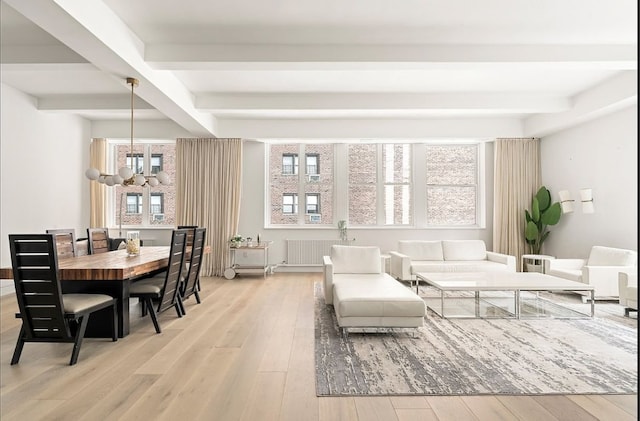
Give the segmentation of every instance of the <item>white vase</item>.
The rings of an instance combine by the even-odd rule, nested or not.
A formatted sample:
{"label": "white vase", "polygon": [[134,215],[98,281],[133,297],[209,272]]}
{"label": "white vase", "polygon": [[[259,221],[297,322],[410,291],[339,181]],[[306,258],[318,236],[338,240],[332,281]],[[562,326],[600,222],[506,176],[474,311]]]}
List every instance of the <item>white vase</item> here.
{"label": "white vase", "polygon": [[526,263],[525,265],[527,270],[525,271],[530,272],[537,272],[542,273],[542,268],[543,268],[542,264],[536,264]]}

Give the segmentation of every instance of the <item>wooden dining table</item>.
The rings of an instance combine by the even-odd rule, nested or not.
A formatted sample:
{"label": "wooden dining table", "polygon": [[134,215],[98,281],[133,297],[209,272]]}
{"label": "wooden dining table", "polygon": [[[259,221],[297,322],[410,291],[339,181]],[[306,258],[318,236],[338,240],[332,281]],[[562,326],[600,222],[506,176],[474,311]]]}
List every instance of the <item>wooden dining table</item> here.
{"label": "wooden dining table", "polygon": [[[170,246],[142,246],[138,255],[129,256],[126,250],[119,250],[102,253],[69,258],[59,260],[59,275],[64,293],[101,293],[111,295],[117,299],[118,324],[118,337],[126,337],[130,330],[129,313],[130,289],[131,283],[138,279],[152,275],[166,269],[168,265],[170,250]],[[109,316],[105,311],[103,315],[98,312],[91,316],[85,337],[109,337],[110,333]]]}
{"label": "wooden dining table", "polygon": [[[117,299],[118,324],[118,337],[124,337],[129,334],[130,288],[131,283],[138,279],[149,276],[164,270],[168,267],[170,251],[170,246],[144,246],[140,248],[140,254],[135,256],[129,256],[126,250],[119,250],[96,254],[58,259],[59,275],[63,293],[101,293],[111,295]],[[87,337],[111,337],[111,319],[108,311],[92,313],[85,335]],[[0,279],[13,279],[12,268],[0,268]]]}
{"label": "wooden dining table", "polygon": [[[118,337],[128,336],[130,329],[129,315],[130,307],[129,303],[131,283],[138,279],[150,276],[167,269],[169,260],[170,246],[141,246],[139,255],[129,256],[125,249],[96,254],[73,257],[58,260],[59,275],[63,293],[101,293],[111,295],[117,299],[118,324]],[[85,337],[111,337],[111,320],[108,311],[100,311],[92,314],[87,327]],[[0,268],[0,279],[13,279],[13,274],[11,268]],[[206,245],[203,250],[204,255],[210,253],[211,247]],[[190,255],[190,248],[185,253],[185,258],[187,262]]]}

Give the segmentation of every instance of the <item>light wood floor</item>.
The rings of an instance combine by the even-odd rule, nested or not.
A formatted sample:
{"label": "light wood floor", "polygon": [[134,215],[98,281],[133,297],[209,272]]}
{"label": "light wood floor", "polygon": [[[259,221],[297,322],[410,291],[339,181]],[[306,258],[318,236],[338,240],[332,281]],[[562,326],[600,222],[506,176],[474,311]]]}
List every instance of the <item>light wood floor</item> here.
{"label": "light wood floor", "polygon": [[203,304],[197,305],[192,297],[187,302],[187,316],[180,318],[168,311],[160,315],[163,334],[155,334],[151,321],[134,316],[131,335],[116,342],[86,338],[76,366],[68,366],[71,344],[26,344],[19,364],[11,367],[10,362],[20,322],[13,317],[17,307],[14,295],[0,297],[1,354],[0,419],[9,420],[212,420],[361,420],[545,420],[637,420],[637,395],[479,396],[455,397],[317,397],[315,393],[314,366],[314,325],[313,282],[321,279],[321,273],[280,273],[264,278],[247,276],[230,280],[222,278],[202,278]]}

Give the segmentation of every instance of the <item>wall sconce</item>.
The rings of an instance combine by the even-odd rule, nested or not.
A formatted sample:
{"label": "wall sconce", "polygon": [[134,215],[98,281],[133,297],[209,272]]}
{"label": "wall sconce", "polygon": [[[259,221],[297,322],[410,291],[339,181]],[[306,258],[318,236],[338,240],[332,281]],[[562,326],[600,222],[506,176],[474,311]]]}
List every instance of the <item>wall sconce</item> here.
{"label": "wall sconce", "polygon": [[562,190],[558,192],[558,193],[560,200],[561,207],[563,215],[564,214],[571,213],[574,211],[573,207],[573,203],[574,201],[571,197],[570,191],[566,190]]}
{"label": "wall sconce", "polygon": [[595,212],[593,201],[592,189],[581,189],[580,192],[582,207],[582,212],[586,214],[591,214]]}

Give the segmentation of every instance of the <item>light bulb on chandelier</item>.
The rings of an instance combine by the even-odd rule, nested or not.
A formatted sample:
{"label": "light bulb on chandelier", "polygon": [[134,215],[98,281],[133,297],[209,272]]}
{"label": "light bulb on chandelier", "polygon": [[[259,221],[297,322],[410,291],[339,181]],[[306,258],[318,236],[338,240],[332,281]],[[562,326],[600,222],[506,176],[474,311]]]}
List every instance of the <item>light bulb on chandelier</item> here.
{"label": "light bulb on chandelier", "polygon": [[89,179],[108,186],[113,186],[117,185],[128,186],[132,185],[139,186],[149,186],[154,187],[161,184],[166,185],[170,184],[170,178],[166,172],[161,171],[154,175],[148,176],[141,174],[136,174],[134,169],[133,148],[134,130],[133,132],[134,122],[134,87],[138,86],[138,80],[134,78],[127,78],[126,82],[131,85],[131,117],[130,121],[131,127],[130,150],[129,156],[131,157],[131,167],[125,166],[121,167],[115,175],[101,173],[97,168],[90,168],[85,171],[85,176]]}

